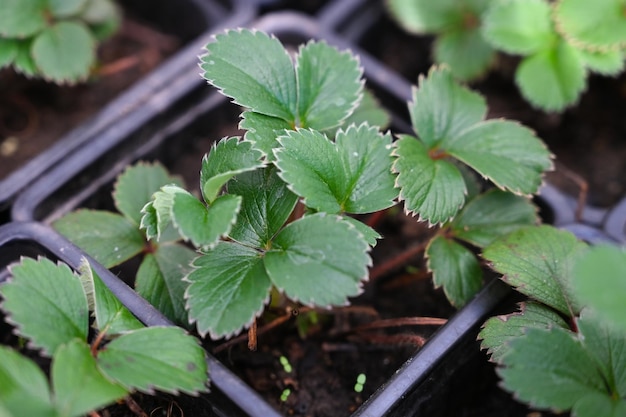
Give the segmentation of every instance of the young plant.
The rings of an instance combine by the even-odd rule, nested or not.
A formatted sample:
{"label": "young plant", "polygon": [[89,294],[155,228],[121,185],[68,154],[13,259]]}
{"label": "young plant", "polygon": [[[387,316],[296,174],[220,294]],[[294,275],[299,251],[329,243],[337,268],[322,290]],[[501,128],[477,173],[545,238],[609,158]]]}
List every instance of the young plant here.
{"label": "young plant", "polygon": [[[50,385],[43,371],[31,360],[8,347],[0,346],[0,411],[3,416],[33,416],[68,417],[79,416],[112,403],[136,391],[152,394],[157,390],[174,394],[181,392],[195,395],[206,390],[207,368],[204,351],[195,339],[177,327],[144,327],[114,296],[85,262],[79,276],[63,264],[56,264],[44,258],[38,259],[23,258],[20,263],[11,267],[11,279],[0,286],[3,301],[2,306],[8,321],[14,324],[16,333],[27,340],[29,346],[40,351],[43,356],[52,358]],[[98,335],[88,344],[90,312],[94,315],[93,326]]]}
{"label": "young plant", "polygon": [[[513,392],[516,398],[536,408],[556,411],[571,411],[573,416],[584,417],[599,415],[608,416],[620,416],[626,414],[626,330],[602,319],[600,312],[614,314],[622,307],[606,302],[585,304],[584,299],[595,299],[594,295],[588,296],[580,291],[593,285],[595,294],[619,291],[621,283],[615,288],[600,290],[597,279],[607,267],[613,270],[624,270],[623,250],[609,250],[609,260],[619,262],[610,266],[597,263],[605,260],[605,248],[590,250],[571,233],[548,226],[522,228],[488,246],[483,253],[484,258],[502,275],[502,279],[528,297],[518,312],[489,319],[479,334],[482,344],[498,367],[497,371],[506,390]],[[590,274],[589,267],[600,267]],[[623,291],[616,295],[623,300]],[[624,274],[618,278],[623,282]]]}
{"label": "young plant", "polygon": [[0,0],[0,68],[10,66],[27,76],[38,77],[60,84],[72,84],[86,79],[95,62],[97,43],[112,35],[119,23],[119,13],[112,0],[69,0],[63,1],[41,0]]}
{"label": "young plant", "polygon": [[[438,35],[433,46],[435,61],[448,63],[457,77],[468,81],[484,72],[494,56],[494,51],[523,56],[515,72],[515,81],[525,99],[534,106],[547,111],[561,111],[577,102],[586,85],[588,73],[593,72],[605,75],[616,75],[622,72],[624,67],[624,48],[626,44],[626,21],[623,0],[604,0],[592,6],[583,0],[511,0],[477,1],[451,0],[443,2],[435,2],[415,0],[392,0],[389,4],[389,10],[405,29],[418,33],[434,33]],[[457,47],[443,45],[451,44]]]}
{"label": "young plant", "polygon": [[420,0],[391,0],[387,3],[389,13],[406,31],[421,35],[434,35],[433,56],[435,62],[441,64],[447,64],[455,77],[461,80],[472,80],[486,73],[495,58],[495,50],[483,37],[481,30],[483,15],[493,0],[448,0],[442,1]]}
{"label": "young plant", "polygon": [[186,286],[180,278],[189,272],[192,259],[196,256],[195,252],[180,242],[181,238],[173,229],[165,230],[160,236],[159,243],[149,243],[139,227],[141,219],[141,209],[150,198],[160,187],[170,184],[182,186],[182,182],[177,178],[172,176],[159,164],[140,163],[126,169],[117,179],[113,191],[113,201],[119,213],[97,210],[82,209],[68,214],[53,223],[53,227],[104,266],[111,268],[139,255],[143,255],[135,280],[135,290],[176,324],[184,326],[189,325],[183,297]]}

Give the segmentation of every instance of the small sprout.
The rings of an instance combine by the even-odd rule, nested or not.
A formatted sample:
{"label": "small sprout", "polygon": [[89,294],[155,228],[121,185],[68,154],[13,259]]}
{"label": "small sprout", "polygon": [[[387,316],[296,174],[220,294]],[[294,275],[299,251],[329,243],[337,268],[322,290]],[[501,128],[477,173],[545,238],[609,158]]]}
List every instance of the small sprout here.
{"label": "small sprout", "polygon": [[289,388],[285,388],[282,392],[280,397],[280,401],[282,402],[286,402],[291,393],[291,391]]}
{"label": "small sprout", "polygon": [[293,369],[289,361],[286,357],[281,355],[279,359],[282,366],[285,371],[285,372],[290,373],[294,370]]}
{"label": "small sprout", "polygon": [[366,381],[366,376],[364,373],[360,373],[357,377],[356,383],[354,387],[354,391],[357,393],[361,393],[363,391],[364,385]]}

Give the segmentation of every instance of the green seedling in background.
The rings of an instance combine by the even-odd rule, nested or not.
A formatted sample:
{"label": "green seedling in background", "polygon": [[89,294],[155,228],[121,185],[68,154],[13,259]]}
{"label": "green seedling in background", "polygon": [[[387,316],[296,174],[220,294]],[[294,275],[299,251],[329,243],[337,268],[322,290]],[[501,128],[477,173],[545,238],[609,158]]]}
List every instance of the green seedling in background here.
{"label": "green seedling in background", "polygon": [[[145,327],[118,301],[85,262],[79,277],[64,264],[56,264],[44,258],[37,260],[23,258],[20,264],[11,266],[11,279],[0,286],[3,310],[19,335],[27,339],[30,347],[40,350],[43,356],[52,357],[51,386],[47,380],[45,374],[34,362],[8,347],[0,347],[0,411],[9,416],[73,417],[103,407],[136,391],[152,394],[157,390],[174,394],[181,392],[194,395],[206,390],[207,370],[204,351],[196,340],[177,327]],[[90,311],[94,316],[95,339],[88,344]]]}
{"label": "green seedling in background", "polygon": [[11,66],[17,71],[31,77],[40,77],[58,84],[72,84],[86,79],[96,61],[96,50],[98,43],[113,34],[119,25],[120,13],[112,0],[68,0],[64,1],[42,0],[0,0],[0,67]]}
{"label": "green seedling in background", "polygon": [[[626,414],[626,329],[616,324],[623,321],[623,316],[616,317],[623,309],[623,303],[616,305],[614,300],[623,297],[625,261],[623,249],[590,248],[568,232],[548,226],[521,228],[488,246],[483,253],[484,258],[502,275],[502,279],[528,297],[518,312],[488,319],[479,335],[483,347],[498,366],[497,371],[502,380],[503,387],[514,394],[516,398],[535,408],[558,412],[571,411],[575,417],[620,416]],[[614,283],[615,287],[603,287],[602,283]],[[604,315],[616,320],[603,320]],[[607,273],[607,278],[596,279]]]}

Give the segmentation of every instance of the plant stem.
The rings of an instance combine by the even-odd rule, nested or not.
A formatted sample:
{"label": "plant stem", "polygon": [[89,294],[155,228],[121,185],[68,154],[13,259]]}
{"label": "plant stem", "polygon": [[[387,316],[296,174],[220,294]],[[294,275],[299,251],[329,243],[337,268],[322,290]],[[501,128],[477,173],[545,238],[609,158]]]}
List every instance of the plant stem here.
{"label": "plant stem", "polygon": [[402,317],[398,318],[377,320],[367,324],[362,325],[354,329],[356,331],[384,328],[406,326],[415,326],[430,325],[439,326],[444,325],[448,319],[432,317]]}
{"label": "plant stem", "polygon": [[403,266],[411,260],[415,256],[421,253],[426,249],[428,242],[425,242],[418,245],[413,246],[396,256],[373,268],[372,269],[369,275],[370,280],[373,281],[390,272]]}

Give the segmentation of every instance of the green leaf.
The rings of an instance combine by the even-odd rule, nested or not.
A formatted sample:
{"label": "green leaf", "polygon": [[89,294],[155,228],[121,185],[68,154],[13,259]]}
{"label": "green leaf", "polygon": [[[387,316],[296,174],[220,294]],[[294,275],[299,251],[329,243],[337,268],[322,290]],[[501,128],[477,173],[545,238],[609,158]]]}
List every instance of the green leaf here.
{"label": "green leaf", "polygon": [[142,252],[145,246],[145,240],[142,234],[131,221],[118,214],[104,211],[98,211],[82,209],[70,213],[53,222],[52,226],[101,264],[108,268],[118,265],[125,261]]}
{"label": "green leaf", "polygon": [[498,373],[503,380],[503,386],[508,390],[515,393],[515,397],[537,408],[549,408],[557,411],[570,409],[577,402],[589,394],[602,393],[604,389],[604,381],[593,360],[578,339],[570,331],[557,327],[549,329],[528,328],[523,336],[510,340],[510,351],[501,358],[504,367],[498,368]]}
{"label": "green leaf", "polygon": [[236,243],[221,242],[210,251],[195,260],[193,265],[195,269],[185,279],[190,282],[186,295],[190,322],[197,322],[198,332],[203,336],[208,333],[214,339],[231,336],[241,331],[243,327],[249,325],[260,312],[268,301],[271,283],[263,265],[262,255],[259,251]]}
{"label": "green leaf", "polygon": [[300,48],[296,63],[296,73],[298,92],[298,109],[296,126],[320,130],[331,128],[340,125],[347,116],[351,114],[360,99],[363,86],[361,79],[362,73],[358,60],[348,52],[341,52],[323,42],[310,42]]}
{"label": "green leaf", "polygon": [[587,249],[587,245],[580,241],[570,232],[556,229],[550,226],[529,226],[520,229],[494,242],[483,251],[483,257],[490,262],[495,270],[503,275],[502,279],[530,298],[544,303],[554,308],[569,317],[574,316],[581,308],[573,297],[570,280],[573,264]]}
{"label": "green leaf", "polygon": [[608,76],[620,74],[624,69],[624,52],[620,50],[600,51],[592,51],[584,49],[577,49],[578,52],[586,68],[594,72]]}
{"label": "green leaf", "polygon": [[236,103],[259,113],[289,121],[294,121],[297,107],[297,92],[295,71],[291,59],[281,43],[277,39],[259,31],[241,30],[232,30],[216,35],[214,41],[206,45],[207,53],[201,57],[202,76],[211,84],[219,89]]}
{"label": "green leaf", "polygon": [[529,195],[536,193],[542,182],[543,172],[552,168],[551,155],[543,142],[535,136],[533,131],[513,121],[501,120],[489,120],[477,124],[443,145],[448,153],[468,165],[501,188],[519,194]]}
{"label": "green leaf", "polygon": [[391,171],[392,161],[390,136],[380,134],[376,128],[364,124],[358,127],[351,126],[345,131],[339,130],[335,144],[321,133],[311,130],[292,131],[278,139],[283,147],[275,152],[277,159],[276,164],[280,170],[279,176],[288,183],[295,193],[304,197],[305,204],[317,210],[333,213],[368,213],[390,207],[397,196],[397,191],[394,187],[395,178]]}
{"label": "green leaf", "polygon": [[274,239],[272,248],[265,256],[265,266],[268,274],[276,287],[290,298],[308,305],[324,306],[339,305],[347,305],[348,297],[358,295],[361,291],[361,282],[367,278],[367,267],[372,263],[368,253],[369,246],[362,235],[349,223],[336,216],[321,213],[304,217],[286,226]]}
{"label": "green leaf", "polygon": [[509,0],[494,2],[485,15],[483,30],[484,37],[495,47],[508,53],[526,55],[534,54],[548,48],[555,40],[557,36],[551,21],[551,6],[545,0]]}
{"label": "green leaf", "polygon": [[519,65],[516,71],[515,79],[524,97],[534,106],[547,111],[561,111],[576,102],[586,85],[586,72],[580,55],[574,47],[562,40],[551,48],[543,50],[524,59]]}
{"label": "green leaf", "polygon": [[438,37],[434,44],[433,54],[437,63],[444,63],[448,65],[453,75],[460,80],[469,80],[477,78],[485,73],[495,58],[495,51],[484,39],[478,27],[469,29],[459,30],[450,32]]}
{"label": "green leaf", "polygon": [[555,16],[559,29],[563,32],[565,37],[570,38],[574,42],[596,49],[605,50],[626,46],[626,18],[624,14],[625,7],[623,0],[598,0],[593,3],[593,7],[589,7],[589,3],[584,0],[560,0],[557,4],[555,10]]}
{"label": "green leaf", "polygon": [[65,18],[70,17],[77,14],[86,6],[87,0],[48,0],[48,10],[54,17],[59,18]]}
{"label": "green leaf", "polygon": [[496,189],[492,189],[470,200],[451,223],[450,227],[455,238],[463,240],[479,247],[487,246],[499,237],[514,231],[523,226],[539,223],[537,209],[529,199]]}
{"label": "green leaf", "polygon": [[10,322],[15,324],[19,334],[29,339],[33,346],[41,349],[46,355],[51,356],[57,347],[75,338],[86,340],[88,332],[88,309],[87,300],[79,279],[66,264],[55,264],[51,261],[44,258],[37,259],[23,258],[20,264],[13,265],[10,269],[12,278],[0,287],[0,293],[4,299],[2,307],[9,317]]}
{"label": "green leaf", "polygon": [[451,239],[441,236],[437,236],[430,241],[426,250],[426,255],[428,259],[428,268],[432,273],[435,287],[442,287],[447,297],[451,304],[459,308],[465,305],[479,290],[482,286],[482,271],[479,263],[475,255],[468,249]]}
{"label": "green leaf", "polygon": [[420,76],[418,86],[413,91],[413,102],[408,104],[413,127],[419,138],[429,150],[443,146],[442,142],[460,135],[463,131],[484,119],[487,112],[486,102],[483,97],[458,84],[454,80],[450,71],[445,68],[439,68],[433,67],[427,77]]}
{"label": "green leaf", "polygon": [[214,143],[209,153],[205,155],[202,161],[201,178],[201,188],[203,196],[206,202],[210,204],[216,199],[223,185],[231,178],[237,174],[248,171],[254,170],[263,166],[263,164],[260,160],[262,155],[260,151],[252,149],[252,142],[239,141],[239,137],[232,137],[223,139],[216,144]]}
{"label": "green leaf", "polygon": [[27,1],[21,0],[0,0],[0,10],[3,10],[0,14],[0,36],[11,38],[25,38],[35,34],[45,28],[47,23],[46,16],[47,0],[31,0]]}
{"label": "green leaf", "polygon": [[97,25],[113,23],[116,27],[120,19],[120,13],[115,3],[111,0],[86,0],[86,4],[81,15],[82,19],[92,25]]}
{"label": "green leaf", "polygon": [[433,160],[429,156],[426,147],[418,140],[410,136],[402,135],[396,144],[395,154],[397,158],[393,166],[394,171],[398,173],[397,184],[401,189],[399,198],[404,201],[406,211],[418,215],[420,220],[427,220],[432,224],[447,222],[456,214],[464,202],[466,190],[465,182],[461,173],[452,163],[444,159]]}
{"label": "green leaf", "polygon": [[[10,417],[30,416],[53,417],[57,415],[51,403],[51,395],[46,376],[36,363],[5,346],[0,345],[0,387],[0,407],[4,407]],[[4,416],[0,408],[0,415]]]}
{"label": "green leaf", "polygon": [[525,302],[521,304],[521,311],[510,314],[493,317],[486,321],[477,337],[481,342],[481,349],[486,349],[490,356],[490,360],[497,363],[501,363],[501,359],[510,349],[509,341],[515,338],[523,336],[527,328],[531,328],[549,329],[556,326],[564,329],[568,329],[568,325],[558,313],[552,309],[542,304],[535,302]]}
{"label": "green leaf", "polygon": [[602,374],[608,390],[608,395],[614,398],[626,398],[626,331],[611,326],[592,310],[584,309],[577,321],[581,342],[595,361]]}
{"label": "green leaf", "polygon": [[153,201],[144,208],[144,216],[142,220],[142,227],[146,229],[147,237],[158,237],[173,224],[184,239],[191,242],[198,247],[210,247],[216,243],[220,237],[225,236],[229,233],[238,213],[241,201],[240,197],[232,195],[224,195],[216,199],[211,206],[207,207],[201,201],[185,190],[177,186],[167,185],[153,195]]}
{"label": "green leaf", "polygon": [[593,392],[586,395],[574,404],[573,413],[571,413],[577,417],[595,417],[599,416],[608,417],[621,417],[626,415],[626,400],[619,398],[615,399],[603,394]]}
{"label": "green leaf", "polygon": [[90,309],[94,311],[96,329],[105,332],[110,335],[120,334],[128,331],[145,327],[118,299],[106,286],[97,274],[85,260],[80,269],[80,279],[90,304]]}
{"label": "green leaf", "polygon": [[18,51],[13,63],[14,69],[18,72],[28,77],[32,77],[39,74],[39,71],[31,53],[32,41],[31,39],[26,39],[28,40],[19,41],[19,46]]}
{"label": "green leaf", "polygon": [[181,179],[170,175],[164,167],[158,163],[149,164],[141,162],[135,165],[130,166],[121,174],[117,178],[116,182],[114,186],[113,197],[116,208],[128,219],[132,221],[136,226],[140,225],[142,215],[141,210],[150,200],[152,195],[165,185],[173,184],[183,187],[183,183]]}
{"label": "green leaf", "polygon": [[47,79],[59,83],[73,83],[86,79],[95,61],[95,40],[87,27],[82,23],[74,21],[63,21],[50,26],[41,32],[35,39],[32,46],[32,52],[33,58],[42,74]]}
{"label": "green leaf", "polygon": [[608,321],[626,329],[626,304],[623,299],[626,292],[626,253],[622,248],[605,246],[598,246],[591,249],[575,262],[572,283],[575,294],[582,302],[595,310]]}
{"label": "green leaf", "polygon": [[254,144],[254,148],[259,150],[264,153],[265,158],[270,161],[274,159],[273,149],[279,146],[277,140],[278,136],[284,134],[284,131],[292,129],[290,123],[282,119],[249,111],[244,111],[241,116],[242,118],[239,128],[247,130],[244,137],[246,141],[250,141]]}
{"label": "green leaf", "polygon": [[8,39],[0,37],[0,69],[11,64],[15,59],[19,51],[20,43],[13,39]]}
{"label": "green leaf", "polygon": [[167,317],[174,322],[182,326],[186,326],[188,322],[185,306],[184,294],[188,284],[181,279],[191,271],[191,262],[199,255],[189,248],[176,244],[160,245],[153,254],[148,254],[142,262],[136,276],[135,288],[138,293]]}
{"label": "green leaf", "polygon": [[388,4],[388,9],[392,16],[408,31],[420,34],[425,33],[438,33],[461,27],[465,25],[472,26],[478,24],[475,20],[478,20],[480,16],[490,2],[489,0],[471,0],[467,1],[449,0],[445,0],[434,2],[430,0],[390,0]]}
{"label": "green leaf", "polygon": [[126,389],[108,380],[98,369],[96,365],[96,360],[92,355],[88,344],[83,340],[74,339],[66,344],[60,346],[55,353],[51,371],[55,397],[55,405],[60,415],[69,417],[76,416],[81,416],[88,412],[102,407],[124,397],[128,394]]}
{"label": "green leaf", "polygon": [[298,196],[289,191],[285,182],[280,179],[273,168],[264,169],[238,175],[228,185],[229,193],[238,195],[243,198],[241,209],[238,215],[237,222],[233,227],[229,237],[237,242],[259,248],[267,247],[271,240],[282,227],[291,214],[298,200]]}
{"label": "green leaf", "polygon": [[99,352],[97,359],[98,366],[105,375],[131,390],[136,389],[144,393],[153,394],[155,389],[163,392],[175,394],[181,392],[192,395],[206,391],[207,375],[207,367],[204,350],[195,338],[185,333],[183,329],[176,327],[159,327],[155,326],[134,331],[123,335],[108,343],[105,349]]}

